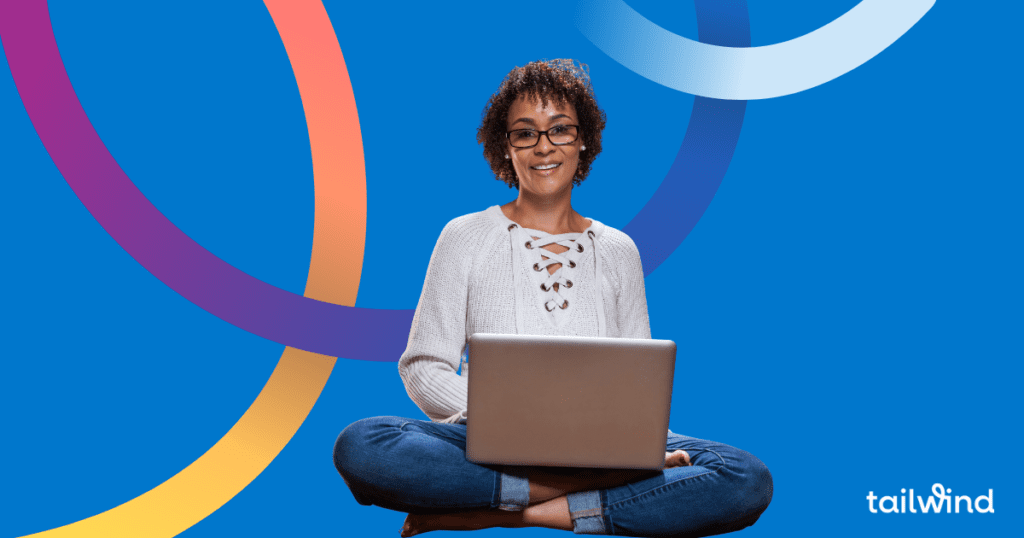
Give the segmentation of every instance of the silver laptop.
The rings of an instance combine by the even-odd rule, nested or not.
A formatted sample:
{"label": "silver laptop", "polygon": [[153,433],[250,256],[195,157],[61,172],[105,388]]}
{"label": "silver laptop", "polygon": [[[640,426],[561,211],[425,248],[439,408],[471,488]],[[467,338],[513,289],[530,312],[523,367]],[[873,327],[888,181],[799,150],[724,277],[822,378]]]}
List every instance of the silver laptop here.
{"label": "silver laptop", "polygon": [[664,465],[676,347],[674,342],[665,340],[481,334],[470,337],[468,348],[470,366],[468,374],[467,459],[475,463],[607,468],[662,469]]}

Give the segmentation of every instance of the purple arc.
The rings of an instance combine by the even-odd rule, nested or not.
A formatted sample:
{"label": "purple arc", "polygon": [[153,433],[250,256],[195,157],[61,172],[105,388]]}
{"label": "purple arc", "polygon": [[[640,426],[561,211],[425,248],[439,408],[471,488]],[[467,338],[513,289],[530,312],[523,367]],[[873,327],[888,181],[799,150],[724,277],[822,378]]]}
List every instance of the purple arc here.
{"label": "purple arc", "polygon": [[[329,356],[372,361],[396,361],[403,350],[414,311],[349,307],[315,300],[272,286],[228,264],[190,238],[161,213],[128,178],[97,134],[78,100],[62,62],[43,2],[9,2],[0,4],[0,36],[17,89],[35,129],[56,166],[86,208],[119,245],[155,277],[194,304],[221,319],[251,333],[288,346]],[[652,198],[623,230],[633,238],[639,248],[646,276],[650,274],[681,244],[708,207],[727,170],[739,138],[746,102],[696,98],[684,140],[672,166]],[[725,46],[749,46],[751,40],[745,0],[696,0],[700,41]]]}

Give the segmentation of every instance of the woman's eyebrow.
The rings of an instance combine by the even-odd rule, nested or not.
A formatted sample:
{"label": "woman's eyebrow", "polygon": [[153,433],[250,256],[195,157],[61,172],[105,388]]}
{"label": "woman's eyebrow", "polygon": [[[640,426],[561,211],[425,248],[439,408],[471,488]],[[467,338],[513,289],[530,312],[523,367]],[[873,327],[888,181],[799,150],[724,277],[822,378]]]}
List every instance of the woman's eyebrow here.
{"label": "woman's eyebrow", "polygon": [[[536,122],[533,119],[525,117],[513,121],[511,125],[522,122],[531,124],[535,126]],[[571,117],[565,114],[557,114],[548,118],[549,121],[554,121],[563,118],[572,119]]]}

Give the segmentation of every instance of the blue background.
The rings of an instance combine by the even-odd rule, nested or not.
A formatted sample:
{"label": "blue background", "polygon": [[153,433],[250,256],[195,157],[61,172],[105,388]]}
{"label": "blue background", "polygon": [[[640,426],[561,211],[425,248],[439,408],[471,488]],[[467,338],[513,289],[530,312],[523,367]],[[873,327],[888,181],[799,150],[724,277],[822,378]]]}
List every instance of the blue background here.
{"label": "blue background", "polygon": [[[912,30],[867,64],[825,85],[791,96],[750,103],[733,162],[710,208],[680,248],[646,280],[653,334],[680,344],[671,429],[736,445],[758,455],[774,473],[775,495],[770,509],[743,536],[1012,536],[1021,502],[1018,438],[1022,347],[1021,216],[1019,45],[1014,33],[1022,12],[1014,2],[989,10],[941,0]],[[259,392],[284,349],[203,312],[152,277],[102,231],[65,183],[32,128],[5,62],[0,62],[0,225],[4,230],[3,376],[0,381],[4,436],[1,535],[18,536],[70,523],[119,505],[154,487],[197,459],[233,425]],[[511,200],[515,193],[491,177],[474,138],[482,107],[509,68],[540,58],[575,57],[589,64],[596,93],[609,118],[604,150],[588,180],[574,194],[575,209],[620,229],[637,213],[665,175],[683,138],[693,97],[657,85],[619,66],[581,36],[572,23],[573,0],[552,2],[447,5],[325,2],[347,63],[358,103],[368,178],[368,233],[358,307],[414,308],[436,235],[450,218]],[[75,90],[98,133],[131,179],[181,229],[227,262],[271,284],[301,294],[310,257],[314,195],[304,114],[288,59],[268,12],[259,2],[51,2],[50,9],[57,42]],[[306,422],[269,468],[229,503],[181,536],[396,536],[404,515],[357,505],[330,463],[337,432],[353,420],[374,415],[423,416],[405,394],[394,364],[341,360]],[[751,2],[750,27],[754,47],[797,38],[843,15],[855,0]],[[870,514],[865,495],[898,495],[901,487],[927,494],[935,481],[972,498],[995,489],[995,514]],[[631,0],[630,5],[660,26],[696,39],[694,4]],[[447,144],[419,144],[419,129],[449,131]],[[527,529],[516,536],[557,532]]]}

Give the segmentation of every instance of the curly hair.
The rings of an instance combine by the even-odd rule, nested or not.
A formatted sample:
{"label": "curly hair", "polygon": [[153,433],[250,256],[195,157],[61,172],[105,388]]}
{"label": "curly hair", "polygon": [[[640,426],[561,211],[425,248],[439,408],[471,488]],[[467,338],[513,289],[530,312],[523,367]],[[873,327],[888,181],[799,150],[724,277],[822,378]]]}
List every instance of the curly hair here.
{"label": "curly hair", "polygon": [[483,152],[496,178],[518,189],[519,181],[511,161],[505,158],[507,141],[506,136],[508,110],[519,97],[540,98],[543,107],[551,100],[558,105],[572,104],[576,112],[580,126],[580,135],[586,151],[580,153],[579,164],[573,178],[573,185],[577,186],[588,176],[592,163],[601,151],[601,135],[606,123],[605,112],[599,108],[591,85],[587,66],[570,59],[557,59],[532,62],[522,67],[517,67],[508,74],[485,107],[477,134],[477,141],[484,146]]}

